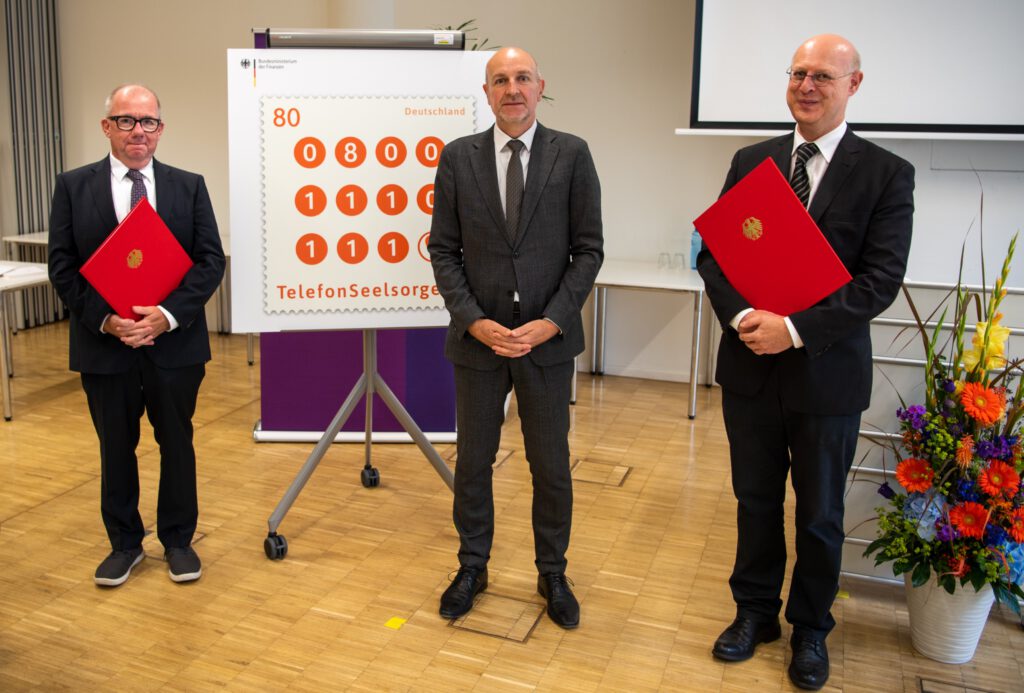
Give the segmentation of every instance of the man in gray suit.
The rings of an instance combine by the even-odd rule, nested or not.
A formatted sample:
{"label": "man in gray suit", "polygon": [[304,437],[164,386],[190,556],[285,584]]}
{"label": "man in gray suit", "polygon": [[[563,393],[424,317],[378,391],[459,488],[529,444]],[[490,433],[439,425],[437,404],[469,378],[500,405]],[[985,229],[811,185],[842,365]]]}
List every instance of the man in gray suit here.
{"label": "man in gray suit", "polygon": [[455,370],[458,434],[453,517],[460,538],[459,571],[440,601],[440,615],[455,619],[472,609],[474,597],[485,589],[494,525],[492,467],[500,441],[506,395],[514,387],[534,489],[532,514],[539,593],[547,599],[549,617],[565,629],[579,624],[579,607],[565,576],[572,509],[572,485],[569,468],[569,402],[575,357],[584,349],[581,311],[603,260],[599,181],[587,144],[575,136],[547,129],[536,121],[535,110],[545,88],[533,57],[519,48],[504,48],[487,63],[484,90],[496,119],[496,127],[453,141],[442,151],[435,183],[435,203],[428,247],[436,281],[451,317],[445,351]]}

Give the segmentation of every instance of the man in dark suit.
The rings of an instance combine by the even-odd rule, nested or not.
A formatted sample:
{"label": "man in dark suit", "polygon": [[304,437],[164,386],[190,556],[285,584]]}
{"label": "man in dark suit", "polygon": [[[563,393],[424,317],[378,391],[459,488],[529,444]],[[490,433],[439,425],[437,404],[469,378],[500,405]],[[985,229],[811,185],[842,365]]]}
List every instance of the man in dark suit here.
{"label": "man in dark suit", "polygon": [[458,434],[453,517],[460,538],[459,571],[441,599],[440,614],[453,619],[471,610],[474,597],[486,588],[494,525],[492,467],[499,444],[506,396],[514,387],[534,489],[532,514],[539,593],[547,599],[550,618],[566,629],[579,624],[579,607],[565,576],[572,510],[572,486],[569,467],[569,402],[575,358],[584,348],[581,311],[603,259],[599,180],[586,143],[577,137],[545,128],[536,121],[535,110],[545,87],[532,56],[519,48],[499,50],[487,64],[484,90],[496,119],[496,127],[453,141],[442,151],[435,183],[435,198],[429,248],[435,279],[451,316],[445,351],[455,368]]}
{"label": "man in dark suit", "polygon": [[784,503],[788,473],[796,493],[796,558],[785,615],[792,625],[790,678],[798,687],[816,690],[828,680],[829,668],[825,638],[836,623],[829,612],[838,588],[842,546],[845,480],[853,459],[862,412],[869,404],[872,371],[869,321],[893,302],[903,280],[911,238],[914,174],[911,164],[850,132],[844,119],[847,102],[863,82],[859,56],[851,43],[836,35],[821,35],[804,42],[792,59],[787,100],[796,124],[795,132],[736,152],[722,193],[770,156],[790,178],[798,196],[809,196],[809,212],[851,275],[851,281],[810,308],[785,317],[753,308],[730,284],[712,255],[704,248],[697,261],[710,301],[723,327],[716,378],[722,387],[724,419],[730,443],[733,490],[738,500],[736,560],[730,583],[737,610],[736,618],[717,640],[712,654],[724,661],[741,661],[751,657],[757,644],[780,638],[779,615],[786,562]]}
{"label": "man in dark suit", "polygon": [[[50,215],[49,272],[53,285],[70,310],[70,369],[79,372],[101,448],[101,513],[113,551],[96,569],[95,583],[106,586],[121,585],[143,557],[144,526],[138,510],[139,484],[136,449],[140,436],[140,417],[145,410],[160,448],[160,480],[157,511],[157,535],[164,547],[171,579],[182,583],[200,578],[202,563],[191,546],[198,515],[192,418],[210,352],[204,306],[221,281],[226,264],[211,203],[202,177],[155,161],[153,155],[164,128],[157,96],[144,86],[126,85],[111,92],[100,127],[110,141],[111,153],[101,161],[58,175]],[[78,270],[142,196],[146,196],[194,263],[178,286],[158,306],[133,306],[139,320],[120,318]]]}

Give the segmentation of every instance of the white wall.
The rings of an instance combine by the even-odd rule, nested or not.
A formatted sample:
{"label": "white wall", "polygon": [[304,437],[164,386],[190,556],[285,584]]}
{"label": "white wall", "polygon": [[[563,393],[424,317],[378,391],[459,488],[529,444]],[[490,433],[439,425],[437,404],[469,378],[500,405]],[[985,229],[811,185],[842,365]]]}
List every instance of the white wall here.
{"label": "white wall", "polygon": [[[673,129],[688,126],[694,0],[525,0],[512,4],[501,0],[183,0],[173,3],[137,0],[128,12],[115,11],[106,0],[59,0],[58,13],[64,99],[66,163],[69,168],[99,159],[108,149],[99,128],[104,96],[119,82],[146,82],[160,94],[168,124],[157,156],[167,162],[205,174],[223,232],[228,230],[225,49],[252,46],[251,27],[431,28],[476,19],[480,35],[499,45],[520,45],[536,55],[554,103],[541,105],[538,116],[546,125],[578,134],[590,142],[603,186],[606,253],[610,258],[655,260],[659,252],[688,253],[691,222],[717,196],[734,149],[755,140],[739,137],[705,138],[676,136]],[[1024,143],[998,145],[899,141],[882,144],[913,161],[918,170],[917,213],[910,276],[915,279],[954,279],[961,240],[977,211],[977,179],[972,172],[939,170],[951,160],[997,170],[980,174],[986,197],[986,255],[1001,260],[1007,238],[1024,220]],[[687,300],[646,292],[610,291],[605,371],[609,373],[683,381],[688,379],[691,304]],[[1024,248],[1013,283],[1024,283]],[[779,80],[778,99],[784,99],[785,81]],[[736,82],[737,99],[743,96],[742,81]],[[967,265],[978,265],[976,251]],[[4,156],[4,139],[0,136],[0,157]]]}

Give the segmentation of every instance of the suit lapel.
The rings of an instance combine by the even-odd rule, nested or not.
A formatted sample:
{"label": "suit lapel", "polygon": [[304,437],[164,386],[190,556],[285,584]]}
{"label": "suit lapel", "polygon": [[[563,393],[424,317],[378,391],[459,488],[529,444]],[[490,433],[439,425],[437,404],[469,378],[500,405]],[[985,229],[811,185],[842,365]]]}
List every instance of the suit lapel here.
{"label": "suit lapel", "polygon": [[479,135],[473,145],[474,149],[470,156],[470,164],[483,198],[496,226],[507,231],[505,216],[501,203],[497,180],[496,164],[494,150],[493,127]]}
{"label": "suit lapel", "polygon": [[100,219],[105,227],[113,230],[118,224],[113,202],[110,161],[109,156],[94,164],[91,184],[93,200]]}
{"label": "suit lapel", "polygon": [[164,220],[170,218],[170,214],[174,207],[175,202],[174,191],[174,186],[171,184],[173,175],[171,168],[155,160],[153,161],[154,173],[154,181],[155,183],[157,211]]}
{"label": "suit lapel", "polygon": [[777,140],[777,147],[771,156],[787,181],[790,177],[792,163],[793,135],[792,132],[789,136],[781,137]]}
{"label": "suit lapel", "polygon": [[862,149],[861,140],[848,129],[841,140],[832,160],[829,164],[812,200],[808,211],[813,219],[818,222],[823,213],[829,206],[856,165]]}
{"label": "suit lapel", "polygon": [[555,136],[546,128],[538,123],[530,153],[530,159],[520,217],[520,225],[516,239],[516,245],[521,241],[529,227],[529,223],[549,178],[559,151]]}

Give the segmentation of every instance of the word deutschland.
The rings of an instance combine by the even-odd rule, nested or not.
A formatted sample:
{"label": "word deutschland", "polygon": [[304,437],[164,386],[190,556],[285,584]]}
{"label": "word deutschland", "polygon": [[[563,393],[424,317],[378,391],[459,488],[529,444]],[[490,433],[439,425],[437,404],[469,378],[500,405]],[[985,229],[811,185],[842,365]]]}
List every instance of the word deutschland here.
{"label": "word deutschland", "polygon": [[416,298],[424,301],[440,295],[436,285],[412,284],[393,284],[385,281],[384,283],[370,286],[353,283],[346,286],[328,286],[321,283],[315,286],[306,286],[300,283],[296,286],[281,284],[276,285],[280,299],[300,300],[397,297]]}

